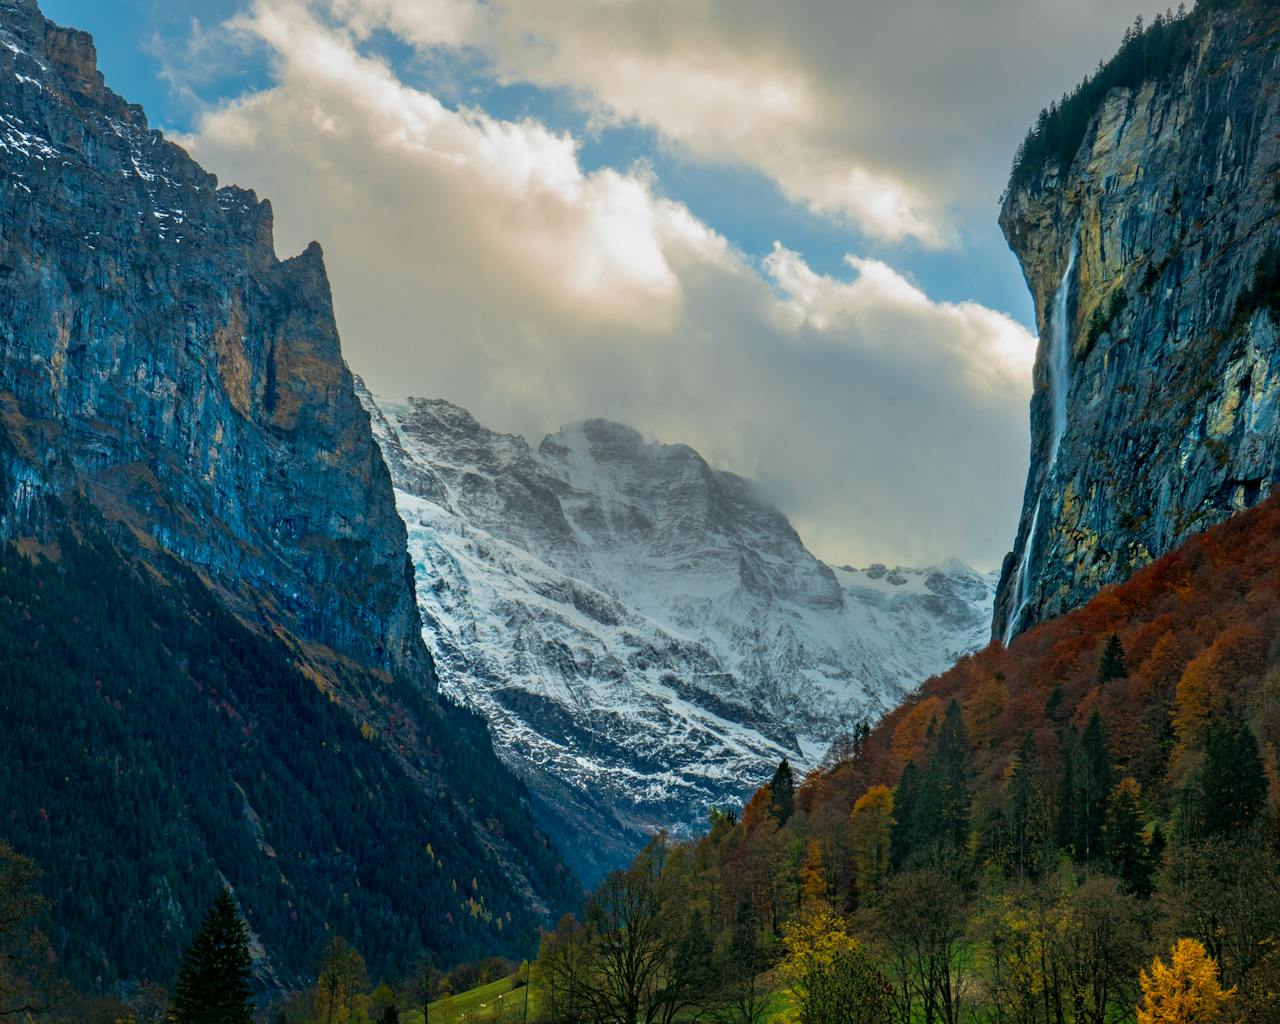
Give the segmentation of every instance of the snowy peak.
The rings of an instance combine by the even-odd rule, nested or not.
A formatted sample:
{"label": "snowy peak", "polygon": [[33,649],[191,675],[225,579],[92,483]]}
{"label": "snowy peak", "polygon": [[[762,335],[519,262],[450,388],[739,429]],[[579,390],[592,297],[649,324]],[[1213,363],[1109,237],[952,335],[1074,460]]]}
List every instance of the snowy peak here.
{"label": "snowy peak", "polygon": [[833,569],[810,554],[789,522],[747,479],[714,469],[689,446],[652,443],[632,428],[598,418],[563,427],[532,449],[525,439],[488,430],[462,409],[442,401],[378,402],[361,390],[397,489],[397,505],[406,523],[426,641],[435,657],[443,690],[486,714],[503,757],[530,782],[545,827],[582,858],[575,865],[588,880],[626,860],[657,827],[684,834],[701,827],[710,806],[735,804],[761,784],[784,755],[807,768],[859,720],[878,718],[921,682],[986,643],[995,579],[954,562],[927,569]]}
{"label": "snowy peak", "polygon": [[549,435],[538,448],[548,468],[572,490],[561,503],[568,519],[591,547],[624,562],[633,579],[665,592],[671,590],[671,577],[698,573],[703,583],[689,578],[682,587],[691,595],[711,587],[719,595],[739,588],[763,599],[785,596],[821,608],[839,608],[843,597],[831,571],[809,553],[785,516],[761,497],[753,483],[733,474],[713,469],[689,446],[646,443],[636,430],[604,420],[590,420]]}

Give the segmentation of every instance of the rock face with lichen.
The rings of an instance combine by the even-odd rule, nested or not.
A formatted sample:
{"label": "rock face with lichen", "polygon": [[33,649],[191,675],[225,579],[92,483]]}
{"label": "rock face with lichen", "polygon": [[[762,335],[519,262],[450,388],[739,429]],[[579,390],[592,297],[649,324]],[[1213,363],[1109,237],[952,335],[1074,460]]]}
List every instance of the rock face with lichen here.
{"label": "rock face with lichen", "polygon": [[1107,93],[1069,167],[1050,165],[1008,191],[1000,221],[1034,296],[1041,338],[1032,403],[1032,456],[1018,536],[1002,572],[993,630],[1002,639],[1071,608],[1197,533],[1266,497],[1280,473],[1280,339],[1272,256],[1280,242],[1280,16],[1272,5],[1249,5],[1202,18],[1187,62],[1163,79]]}
{"label": "rock face with lichen", "polygon": [[271,207],[248,190],[224,187],[146,123],[145,114],[104,87],[90,36],[46,22],[32,0],[0,0],[0,390],[3,486],[0,533],[9,538],[46,535],[74,503],[88,502],[135,548],[176,555],[225,591],[248,618],[285,629],[304,644],[388,671],[426,673],[412,591],[406,577],[405,532],[395,512],[390,482],[343,361],[320,247],[281,262],[273,251]]}

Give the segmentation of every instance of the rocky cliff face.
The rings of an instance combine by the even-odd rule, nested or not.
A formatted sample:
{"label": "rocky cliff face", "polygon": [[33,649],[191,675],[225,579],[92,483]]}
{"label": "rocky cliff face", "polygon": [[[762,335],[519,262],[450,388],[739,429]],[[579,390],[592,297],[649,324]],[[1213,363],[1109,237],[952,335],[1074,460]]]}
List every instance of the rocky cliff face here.
{"label": "rocky cliff face", "polygon": [[403,527],[394,512],[391,486],[340,353],[321,250],[316,245],[283,262],[273,252],[271,206],[243,189],[224,188],[103,84],[90,36],[46,22],[32,0],[0,0],[0,378],[0,413],[5,435],[0,533],[7,537],[42,535],[75,503],[87,500],[138,548],[176,554],[230,594],[249,617],[283,627],[303,641],[386,670],[426,674],[416,611],[406,580]]}
{"label": "rocky cliff face", "polygon": [[426,638],[445,690],[484,712],[503,756],[530,785],[546,824],[587,879],[621,863],[658,827],[687,835],[704,827],[709,807],[734,805],[766,780],[784,755],[806,769],[860,719],[876,719],[922,681],[986,642],[995,579],[954,563],[928,570],[828,567],[809,552],[783,515],[760,497],[748,481],[712,468],[688,446],[652,444],[624,425],[598,419],[563,428],[533,448],[522,438],[488,431],[463,410],[440,400],[378,405],[366,395],[408,529]]}
{"label": "rocky cliff face", "polygon": [[[16,723],[14,742],[0,744],[0,772],[21,780],[7,802],[0,837],[39,852],[56,905],[59,948],[77,977],[130,980],[165,971],[193,925],[189,910],[217,884],[230,884],[265,945],[263,977],[300,985],[326,929],[367,940],[365,952],[393,974],[426,946],[445,963],[499,950],[521,955],[581,890],[532,821],[527,791],[496,759],[486,728],[474,713],[437,700],[391,481],[341,355],[320,247],[283,261],[273,252],[271,207],[243,189],[224,188],[103,84],[89,36],[48,23],[31,0],[0,0],[0,539],[41,554],[71,609],[44,600],[35,574],[11,573],[10,636],[25,628],[21,651],[29,672],[0,672],[0,721]],[[75,609],[74,595],[108,591],[134,594],[132,608]],[[106,900],[80,871],[82,860],[110,867],[110,888],[139,898]],[[103,642],[150,654],[96,676]],[[121,691],[101,729],[103,686]],[[108,555],[73,558],[77,536]],[[103,935],[142,933],[144,940],[95,944]],[[146,926],[130,923],[145,906]]]}
{"label": "rocky cliff face", "polygon": [[1008,192],[1000,225],[1022,266],[1035,300],[1041,339],[1032,404],[1032,459],[1016,547],[1004,566],[994,622],[995,637],[1004,638],[1074,606],[1206,527],[1258,502],[1272,490],[1280,470],[1280,323],[1275,312],[1280,222],[1280,14],[1270,4],[1244,4],[1232,12],[1195,15],[1195,42],[1185,60],[1162,79],[1107,93],[1069,167],[1048,166]]}

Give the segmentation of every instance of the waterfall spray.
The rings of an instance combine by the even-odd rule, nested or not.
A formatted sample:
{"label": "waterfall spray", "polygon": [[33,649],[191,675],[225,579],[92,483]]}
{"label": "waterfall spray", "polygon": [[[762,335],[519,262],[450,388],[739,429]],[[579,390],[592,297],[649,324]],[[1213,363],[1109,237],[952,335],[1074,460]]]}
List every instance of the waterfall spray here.
{"label": "waterfall spray", "polygon": [[1055,469],[1061,442],[1067,428],[1067,404],[1070,381],[1070,367],[1073,348],[1070,327],[1069,309],[1071,286],[1079,251],[1079,230],[1074,233],[1068,262],[1055,297],[1051,313],[1048,370],[1051,411],[1051,438],[1049,459],[1042,483],[1041,494],[1037,498],[1029,528],[1020,553],[1013,589],[1013,610],[1007,618],[1003,640],[1006,646],[1011,642],[1020,620],[1030,600],[1031,579],[1034,575],[1034,550],[1044,487]]}

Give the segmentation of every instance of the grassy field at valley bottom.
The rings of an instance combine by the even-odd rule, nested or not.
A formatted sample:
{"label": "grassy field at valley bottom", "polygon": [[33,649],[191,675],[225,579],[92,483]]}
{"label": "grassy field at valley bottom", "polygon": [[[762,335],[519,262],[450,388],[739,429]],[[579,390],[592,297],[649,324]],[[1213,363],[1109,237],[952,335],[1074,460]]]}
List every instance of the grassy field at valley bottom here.
{"label": "grassy field at valley bottom", "polygon": [[[526,1010],[525,999],[526,987],[518,982],[519,975],[515,974],[435,1002],[430,1005],[429,1024],[524,1024]],[[535,984],[528,992],[527,1016],[529,1020],[539,1020],[542,1007],[536,976]],[[784,992],[776,993],[768,1019],[772,1019],[789,1009],[791,1003]],[[411,1010],[401,1014],[403,1024],[424,1024],[422,1010]]]}

